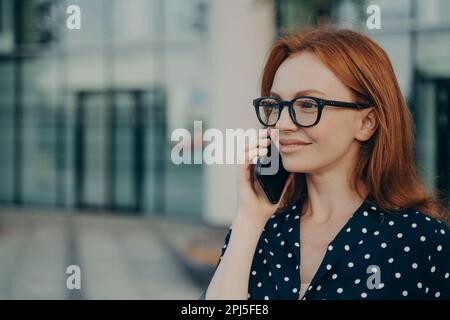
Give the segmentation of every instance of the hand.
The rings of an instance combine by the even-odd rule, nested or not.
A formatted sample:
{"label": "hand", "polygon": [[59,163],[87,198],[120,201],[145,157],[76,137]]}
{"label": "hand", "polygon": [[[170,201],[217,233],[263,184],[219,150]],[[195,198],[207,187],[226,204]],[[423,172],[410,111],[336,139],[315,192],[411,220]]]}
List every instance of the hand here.
{"label": "hand", "polygon": [[[239,165],[237,186],[238,192],[238,215],[244,216],[248,218],[255,219],[259,221],[267,221],[272,214],[278,209],[279,203],[275,204],[270,203],[260,185],[258,181],[254,180],[254,189],[252,188],[251,181],[251,177],[253,174],[253,169],[257,159],[260,156],[266,155],[268,151],[267,147],[272,143],[270,139],[268,139],[269,133],[267,129],[262,132],[256,141],[252,141],[245,147],[244,154],[245,163]],[[286,189],[282,192],[284,193]]]}

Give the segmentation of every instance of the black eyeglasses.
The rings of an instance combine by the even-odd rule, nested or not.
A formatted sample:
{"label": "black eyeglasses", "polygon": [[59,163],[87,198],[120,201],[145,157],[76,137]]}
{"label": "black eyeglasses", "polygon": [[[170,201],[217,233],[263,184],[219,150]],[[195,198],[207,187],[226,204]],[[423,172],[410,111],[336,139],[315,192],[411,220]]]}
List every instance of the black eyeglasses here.
{"label": "black eyeglasses", "polygon": [[362,103],[357,103],[328,100],[318,98],[309,96],[299,96],[289,101],[283,100],[273,97],[268,96],[254,99],[253,102],[257,116],[260,123],[265,126],[275,126],[280,117],[282,109],[286,105],[289,109],[289,113],[292,120],[297,126],[304,127],[310,127],[316,125],[320,120],[322,112],[324,106],[339,107],[362,109],[370,107],[370,104]]}

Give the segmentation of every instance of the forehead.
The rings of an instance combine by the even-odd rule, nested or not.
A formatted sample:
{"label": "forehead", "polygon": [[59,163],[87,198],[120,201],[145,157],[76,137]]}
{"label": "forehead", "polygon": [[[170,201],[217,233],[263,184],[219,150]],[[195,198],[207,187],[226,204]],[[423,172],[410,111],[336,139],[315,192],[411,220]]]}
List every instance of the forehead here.
{"label": "forehead", "polygon": [[275,75],[271,91],[279,94],[282,98],[286,99],[293,98],[294,93],[298,91],[309,90],[316,90],[324,92],[328,95],[328,93],[332,93],[336,90],[342,90],[346,88],[342,83],[327,66],[320,61],[313,53],[307,52],[301,52],[288,57],[279,67]]}

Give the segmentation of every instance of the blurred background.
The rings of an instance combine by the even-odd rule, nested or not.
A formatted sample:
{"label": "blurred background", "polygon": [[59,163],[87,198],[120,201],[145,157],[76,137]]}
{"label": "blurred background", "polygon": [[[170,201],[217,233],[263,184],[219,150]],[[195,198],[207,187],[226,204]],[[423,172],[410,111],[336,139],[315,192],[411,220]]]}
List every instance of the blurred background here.
{"label": "blurred background", "polygon": [[[234,213],[236,202],[235,165],[174,165],[170,158],[172,130],[185,127],[192,133],[192,153],[202,153],[202,137],[194,134],[193,120],[203,120],[203,130],[258,127],[250,99],[259,95],[260,76],[268,49],[277,36],[310,25],[332,23],[368,34],[386,50],[392,61],[403,93],[408,102],[416,124],[416,159],[419,170],[430,191],[441,190],[445,199],[450,199],[450,15],[450,2],[445,0],[399,0],[393,1],[315,0],[0,0],[0,299],[196,299],[207,286],[217,261],[221,243]],[[81,266],[81,290],[69,290],[66,286],[66,268],[70,265]],[[69,30],[66,26],[68,5],[78,5],[81,10],[81,30]],[[367,6],[376,4],[381,8],[381,29],[368,30]]]}

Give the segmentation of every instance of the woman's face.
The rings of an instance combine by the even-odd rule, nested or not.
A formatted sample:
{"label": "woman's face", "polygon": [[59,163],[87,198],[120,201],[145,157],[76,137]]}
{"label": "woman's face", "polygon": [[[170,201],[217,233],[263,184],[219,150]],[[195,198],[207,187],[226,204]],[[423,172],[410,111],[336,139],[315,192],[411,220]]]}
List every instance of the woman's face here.
{"label": "woman's face", "polygon": [[[367,117],[371,109],[356,110],[351,108],[331,107],[325,106],[319,123],[312,127],[304,128],[296,126],[292,121],[287,107],[283,109],[279,120],[274,128],[279,129],[280,151],[284,167],[291,172],[318,173],[340,167],[353,166],[353,161],[359,151],[359,141],[370,139],[373,125],[374,115]],[[291,56],[284,61],[276,72],[270,95],[286,100],[290,100],[297,96],[304,95],[326,99],[351,102],[355,102],[350,90],[311,52],[302,52]],[[288,144],[299,140],[310,144],[300,146]]]}

